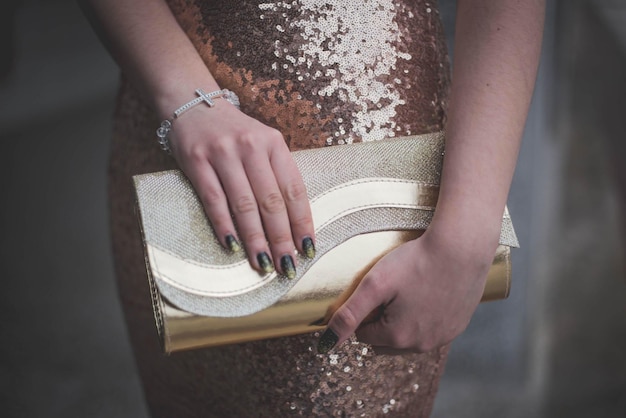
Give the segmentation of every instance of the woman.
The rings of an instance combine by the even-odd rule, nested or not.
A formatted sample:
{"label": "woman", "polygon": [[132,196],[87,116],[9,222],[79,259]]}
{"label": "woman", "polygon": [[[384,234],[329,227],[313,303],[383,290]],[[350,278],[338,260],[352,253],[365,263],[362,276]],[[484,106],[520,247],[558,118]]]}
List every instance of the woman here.
{"label": "woman", "polygon": [[[307,416],[428,416],[447,353],[447,344],[466,327],[479,301],[499,238],[500,224],[536,74],[543,20],[544,1],[458,1],[455,67],[450,90],[444,39],[435,3],[423,1],[394,1],[303,0],[291,2],[146,0],[90,0],[85,8],[125,75],[116,112],[110,176],[111,218],[118,283],[135,354],[150,409],[154,416],[282,416],[291,413]],[[293,274],[294,251],[314,252],[315,237],[305,190],[289,150],[429,132],[446,129],[446,154],[437,211],[426,234],[401,246],[377,262],[348,301],[336,312],[324,334],[291,337],[162,356],[154,330],[130,182],[130,175],[179,166],[190,179],[218,236],[227,249],[245,245],[251,265],[258,270]],[[167,139],[173,159],[156,146],[154,129],[197,95],[227,88],[240,96],[241,112],[220,93],[211,107],[201,102],[176,119]],[[385,311],[378,321],[361,326],[362,319],[381,305]],[[378,351],[405,355],[374,355],[365,343],[375,345]],[[356,331],[357,340],[346,341]]]}

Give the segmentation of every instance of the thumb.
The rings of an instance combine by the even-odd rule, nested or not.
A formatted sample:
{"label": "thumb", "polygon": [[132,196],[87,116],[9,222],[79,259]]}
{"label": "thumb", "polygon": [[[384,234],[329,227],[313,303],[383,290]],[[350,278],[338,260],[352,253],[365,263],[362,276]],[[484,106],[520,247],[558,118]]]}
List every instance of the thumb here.
{"label": "thumb", "polygon": [[376,276],[368,274],[364,278],[354,292],[343,305],[338,308],[329,321],[327,328],[320,338],[318,345],[318,353],[324,354],[350,337],[363,321],[367,319],[369,315],[386,302],[388,290],[383,285],[381,280],[376,280]]}

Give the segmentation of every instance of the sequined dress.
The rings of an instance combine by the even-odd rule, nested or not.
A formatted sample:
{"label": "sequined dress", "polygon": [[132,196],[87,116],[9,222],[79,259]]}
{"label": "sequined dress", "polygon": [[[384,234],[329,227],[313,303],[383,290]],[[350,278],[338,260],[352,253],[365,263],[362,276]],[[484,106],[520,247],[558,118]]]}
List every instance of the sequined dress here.
{"label": "sequined dress", "polygon": [[[291,150],[424,133],[443,129],[449,77],[446,49],[436,3],[417,0],[303,0],[282,2],[197,0],[169,0],[169,6],[221,87],[231,89],[240,97],[242,111],[281,131]],[[368,346],[351,340],[328,355],[316,355],[317,335],[311,334],[166,355],[161,353],[154,325],[130,178],[134,174],[174,168],[176,162],[158,148],[154,132],[160,122],[131,84],[123,80],[117,103],[110,165],[109,188],[113,248],[118,286],[135,355],[151,413],[158,417],[347,416],[381,416],[428,417],[448,350],[444,348],[420,355],[393,356],[375,355]]]}

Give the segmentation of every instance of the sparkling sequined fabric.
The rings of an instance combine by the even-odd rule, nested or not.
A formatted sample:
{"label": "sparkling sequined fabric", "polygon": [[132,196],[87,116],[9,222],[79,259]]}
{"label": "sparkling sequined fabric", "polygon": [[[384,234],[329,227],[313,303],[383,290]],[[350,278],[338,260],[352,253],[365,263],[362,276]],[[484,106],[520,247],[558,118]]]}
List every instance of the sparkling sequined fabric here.
{"label": "sparkling sequined fabric", "polygon": [[[195,1],[169,0],[170,7],[222,88],[232,89],[240,98],[243,111],[280,130],[292,150],[409,135],[442,130],[449,74],[438,10],[433,2],[377,0],[307,0],[280,2],[199,0]],[[168,357],[161,354],[153,319],[131,183],[131,175],[174,168],[175,162],[159,149],[154,133],[159,122],[132,86],[123,81],[117,105],[110,171],[111,222],[118,284],[133,347],[152,415],[166,417],[332,416],[381,416],[428,417],[446,355],[446,348],[422,355],[392,356],[376,355],[367,346],[352,340],[325,356],[315,354],[317,335],[305,335],[174,354]]]}

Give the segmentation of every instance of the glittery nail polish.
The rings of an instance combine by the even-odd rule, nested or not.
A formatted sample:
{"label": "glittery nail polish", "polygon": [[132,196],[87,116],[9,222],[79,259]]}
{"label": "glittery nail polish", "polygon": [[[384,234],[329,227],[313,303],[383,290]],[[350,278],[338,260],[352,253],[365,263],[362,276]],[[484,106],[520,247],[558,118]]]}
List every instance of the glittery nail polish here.
{"label": "glittery nail polish", "polygon": [[241,249],[240,243],[237,240],[232,234],[228,234],[225,238],[225,241],[227,246],[230,250],[232,252],[239,252]]}
{"label": "glittery nail polish", "polygon": [[281,265],[281,269],[283,273],[287,278],[291,279],[295,278],[296,274],[296,271],[293,259],[290,255],[285,255],[283,256],[282,256],[280,261]]}
{"label": "glittery nail polish", "polygon": [[320,338],[317,349],[319,354],[325,354],[333,348],[337,343],[339,338],[331,328],[327,328]]}
{"label": "glittery nail polish", "polygon": [[307,237],[303,239],[302,244],[303,252],[306,256],[307,258],[311,259],[315,257],[315,247],[313,242],[311,238]]}
{"label": "glittery nail polish", "polygon": [[274,267],[271,260],[269,256],[266,252],[262,252],[257,255],[257,260],[259,264],[262,271],[267,274],[272,272],[274,271]]}

